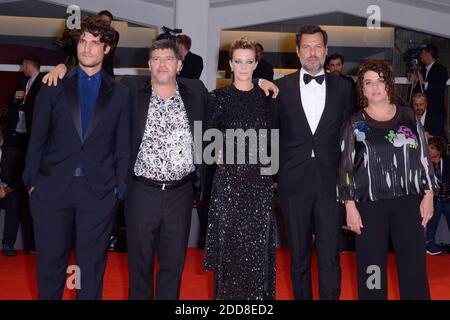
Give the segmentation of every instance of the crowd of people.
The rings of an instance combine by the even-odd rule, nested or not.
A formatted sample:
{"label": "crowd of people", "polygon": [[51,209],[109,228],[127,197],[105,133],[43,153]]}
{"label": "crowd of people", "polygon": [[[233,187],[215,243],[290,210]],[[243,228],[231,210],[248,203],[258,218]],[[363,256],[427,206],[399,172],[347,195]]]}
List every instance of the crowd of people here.
{"label": "crowd of people", "polygon": [[[221,300],[275,300],[275,259],[276,235],[272,201],[276,190],[280,198],[290,249],[292,290],[295,299],[312,300],[311,260],[314,240],[316,249],[320,299],[333,300],[340,298],[341,282],[339,247],[343,219],[355,235],[359,299],[387,299],[387,249],[391,237],[396,257],[401,299],[430,299],[425,255],[443,252],[434,241],[441,214],[446,216],[450,231],[449,164],[446,154],[445,107],[441,94],[444,71],[437,61],[436,47],[426,46],[421,57],[427,72],[419,77],[425,91],[415,93],[410,107],[398,104],[392,65],[385,61],[367,60],[358,67],[356,83],[342,73],[344,58],[340,55],[328,55],[328,34],[318,25],[304,25],[296,33],[296,51],[301,69],[273,82],[273,67],[262,59],[263,46],[247,38],[238,38],[230,45],[229,64],[234,77],[230,85],[208,92],[200,78],[203,67],[203,58],[190,52],[191,39],[186,35],[155,41],[149,49],[148,64],[150,79],[125,78],[119,82],[115,80],[111,60],[120,36],[111,26],[112,14],[103,10],[99,15],[83,19],[80,30],[75,31],[76,65],[60,64],[42,79],[39,60],[33,56],[24,57],[22,66],[26,79],[15,94],[14,104],[5,119],[4,136],[0,135],[1,161],[0,201],[6,212],[3,253],[8,256],[18,255],[14,248],[19,222],[24,226],[25,251],[37,254],[36,275],[40,299],[62,299],[69,253],[75,250],[77,264],[83,272],[76,299],[101,299],[106,262],[119,202],[124,200],[124,215],[126,224],[130,299],[178,299],[188,243],[193,199],[196,199],[201,225],[201,245],[205,247],[204,268],[214,273],[214,298]],[[260,174],[265,165],[260,159],[255,163],[249,161],[253,151],[250,139],[244,139],[243,146],[234,142],[215,152],[215,164],[207,165],[203,160],[205,147],[194,138],[197,123],[203,123],[202,132],[215,129],[226,140],[232,130],[254,130],[267,133],[265,139],[276,143],[256,146],[279,154],[279,171],[266,175]],[[368,287],[369,268],[378,266],[381,273],[380,287]],[[241,147],[246,151],[247,161],[236,163],[235,155]]]}

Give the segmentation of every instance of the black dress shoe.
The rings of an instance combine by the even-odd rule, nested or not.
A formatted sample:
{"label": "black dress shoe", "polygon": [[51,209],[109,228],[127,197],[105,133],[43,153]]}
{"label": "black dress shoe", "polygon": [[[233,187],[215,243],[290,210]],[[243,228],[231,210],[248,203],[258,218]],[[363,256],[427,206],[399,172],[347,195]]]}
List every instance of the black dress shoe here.
{"label": "black dress shoe", "polygon": [[442,251],[450,254],[450,244],[441,243],[439,246],[441,247]]}
{"label": "black dress shoe", "polygon": [[4,256],[17,256],[17,252],[14,248],[13,246],[9,245],[3,245],[3,252]]}

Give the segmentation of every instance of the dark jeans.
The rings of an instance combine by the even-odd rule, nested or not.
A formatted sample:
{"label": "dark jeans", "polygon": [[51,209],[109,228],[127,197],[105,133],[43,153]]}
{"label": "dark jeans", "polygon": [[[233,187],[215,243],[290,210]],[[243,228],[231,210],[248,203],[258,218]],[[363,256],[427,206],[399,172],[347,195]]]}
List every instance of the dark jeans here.
{"label": "dark jeans", "polygon": [[440,201],[436,196],[434,199],[434,212],[432,217],[428,223],[426,230],[426,242],[435,242],[435,237],[440,221],[441,215],[445,216],[449,232],[450,230],[450,201],[444,203]]}

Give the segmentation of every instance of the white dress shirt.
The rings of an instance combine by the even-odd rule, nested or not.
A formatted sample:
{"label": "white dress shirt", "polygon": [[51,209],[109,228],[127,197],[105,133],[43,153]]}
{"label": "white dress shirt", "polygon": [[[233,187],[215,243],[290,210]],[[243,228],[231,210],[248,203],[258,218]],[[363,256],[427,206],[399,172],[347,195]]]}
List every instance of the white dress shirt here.
{"label": "white dress shirt", "polygon": [[432,66],[434,65],[435,61],[430,64],[426,66],[426,72],[424,82],[425,80],[424,89],[427,90],[428,86],[428,82],[427,80],[429,72]]}
{"label": "white dress shirt", "polygon": [[[312,134],[314,134],[316,130],[322,115],[325,107],[326,91],[326,83],[325,79],[321,85],[316,80],[312,80],[306,85],[303,79],[305,73],[309,73],[302,68],[300,71],[300,90],[302,105],[309,125],[311,130]],[[323,68],[316,76],[323,75],[325,74]],[[314,149],[311,156],[314,157]]]}
{"label": "white dress shirt", "polygon": [[[21,110],[18,113],[19,119],[17,123],[15,131],[21,133],[27,133],[25,114],[25,112]],[[25,95],[23,99],[22,104],[24,104],[27,96],[31,87],[33,83],[37,77],[38,74],[33,77],[30,77],[26,84]]]}
{"label": "white dress shirt", "polygon": [[427,111],[426,109],[423,114],[421,114],[423,115],[419,117],[419,120],[422,126],[426,125],[425,124],[425,122]]}

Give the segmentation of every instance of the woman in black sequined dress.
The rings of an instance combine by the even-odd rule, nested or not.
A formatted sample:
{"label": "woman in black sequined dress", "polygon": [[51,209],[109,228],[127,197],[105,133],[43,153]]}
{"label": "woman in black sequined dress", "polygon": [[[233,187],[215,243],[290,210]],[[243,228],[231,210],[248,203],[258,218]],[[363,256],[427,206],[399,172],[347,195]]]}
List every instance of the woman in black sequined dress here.
{"label": "woman in black sequined dress", "polygon": [[[205,250],[205,269],[215,273],[215,298],[221,300],[239,299],[244,300],[266,300],[275,298],[275,223],[272,211],[273,185],[272,175],[261,175],[261,165],[258,158],[257,164],[250,164],[248,159],[262,150],[267,154],[267,147],[264,142],[256,148],[249,145],[249,138],[245,143],[245,152],[246,160],[244,164],[236,164],[238,148],[242,146],[235,139],[233,164],[227,164],[227,151],[223,151],[214,176],[208,223],[208,229]],[[227,129],[242,129],[246,131],[252,128],[257,134],[267,132],[266,141],[270,141],[271,116],[270,97],[266,97],[261,89],[252,83],[252,73],[256,66],[257,57],[255,43],[244,38],[233,41],[230,51],[230,62],[235,78],[233,85],[212,91],[208,111],[208,128],[218,128],[222,133],[225,141],[230,135]]]}

